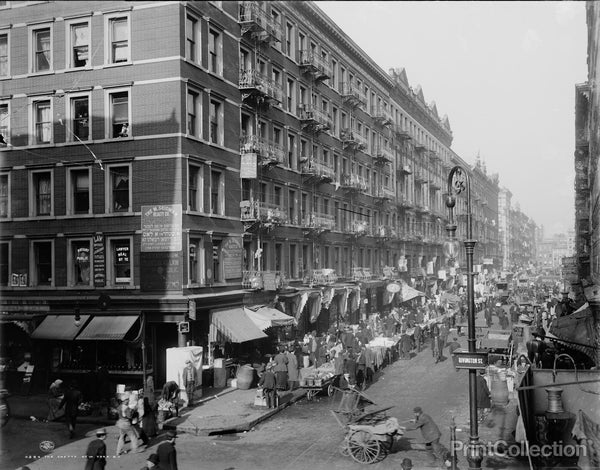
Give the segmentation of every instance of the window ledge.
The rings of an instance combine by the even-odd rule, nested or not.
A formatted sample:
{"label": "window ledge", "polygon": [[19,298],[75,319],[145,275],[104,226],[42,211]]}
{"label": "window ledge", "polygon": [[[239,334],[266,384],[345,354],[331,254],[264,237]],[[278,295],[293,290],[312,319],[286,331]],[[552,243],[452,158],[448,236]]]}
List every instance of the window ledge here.
{"label": "window ledge", "polygon": [[48,70],[50,71],[36,72],[29,72],[27,75],[27,77],[34,77],[50,75],[54,75],[56,72],[53,70]]}
{"label": "window ledge", "polygon": [[113,63],[107,63],[103,64],[105,68],[110,68],[122,66],[128,66],[133,65],[133,61],[131,60],[129,60],[125,62]]}

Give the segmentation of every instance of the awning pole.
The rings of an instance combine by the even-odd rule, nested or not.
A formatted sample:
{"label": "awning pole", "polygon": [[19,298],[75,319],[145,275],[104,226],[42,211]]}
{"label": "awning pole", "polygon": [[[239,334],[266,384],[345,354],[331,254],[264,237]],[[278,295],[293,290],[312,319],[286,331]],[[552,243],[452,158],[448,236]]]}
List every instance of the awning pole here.
{"label": "awning pole", "polygon": [[144,396],[146,396],[146,384],[147,380],[146,373],[146,359],[145,336],[145,313],[143,312],[141,313],[142,329],[141,345],[142,353],[142,369],[143,375],[142,373],[143,381],[142,388],[144,392]]}

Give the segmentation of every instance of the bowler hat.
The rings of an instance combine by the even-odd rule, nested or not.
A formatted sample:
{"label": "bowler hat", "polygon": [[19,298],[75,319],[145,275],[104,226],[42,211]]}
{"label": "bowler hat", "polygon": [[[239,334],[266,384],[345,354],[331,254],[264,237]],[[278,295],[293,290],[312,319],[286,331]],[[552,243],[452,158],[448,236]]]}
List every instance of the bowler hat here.
{"label": "bowler hat", "polygon": [[177,436],[177,432],[174,430],[170,430],[167,432],[167,436],[170,440],[172,438],[176,438]]}
{"label": "bowler hat", "polygon": [[97,436],[106,435],[107,433],[106,429],[105,428],[101,428],[97,430],[96,433]]}
{"label": "bowler hat", "polygon": [[422,408],[418,406],[416,407],[414,407],[413,410],[414,413],[422,413]]}

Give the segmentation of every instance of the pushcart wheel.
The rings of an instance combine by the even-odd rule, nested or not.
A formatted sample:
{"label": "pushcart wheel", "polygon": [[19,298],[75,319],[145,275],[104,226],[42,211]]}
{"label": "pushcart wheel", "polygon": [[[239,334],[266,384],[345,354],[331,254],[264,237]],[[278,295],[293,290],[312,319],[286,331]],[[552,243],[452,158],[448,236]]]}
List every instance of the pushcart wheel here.
{"label": "pushcart wheel", "polygon": [[316,395],[316,391],[312,390],[308,390],[307,393],[307,399],[308,401],[312,401],[315,395]]}
{"label": "pushcart wheel", "polygon": [[332,397],[335,391],[333,384],[330,384],[327,389],[327,395],[330,397]]}
{"label": "pushcart wheel", "polygon": [[370,464],[376,462],[379,458],[381,451],[379,441],[375,440],[369,432],[363,431],[355,431],[349,438],[348,442],[350,455],[356,462]]}

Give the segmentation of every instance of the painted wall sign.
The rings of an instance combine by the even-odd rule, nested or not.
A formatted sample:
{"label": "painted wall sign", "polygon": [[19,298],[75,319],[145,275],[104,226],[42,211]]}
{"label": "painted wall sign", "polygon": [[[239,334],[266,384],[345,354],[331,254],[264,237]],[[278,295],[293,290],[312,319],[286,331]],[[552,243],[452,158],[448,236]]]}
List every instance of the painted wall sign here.
{"label": "painted wall sign", "polygon": [[222,243],[223,268],[225,279],[234,279],[241,278],[242,274],[243,241],[241,236],[229,236],[224,239]]}
{"label": "painted wall sign", "polygon": [[104,236],[100,233],[96,233],[93,238],[93,263],[94,285],[96,287],[104,287],[106,283],[105,262],[105,249]]}
{"label": "painted wall sign", "polygon": [[142,233],[141,248],[141,252],[177,252],[182,250],[182,204],[174,204],[170,205],[141,206],[141,229]]}

